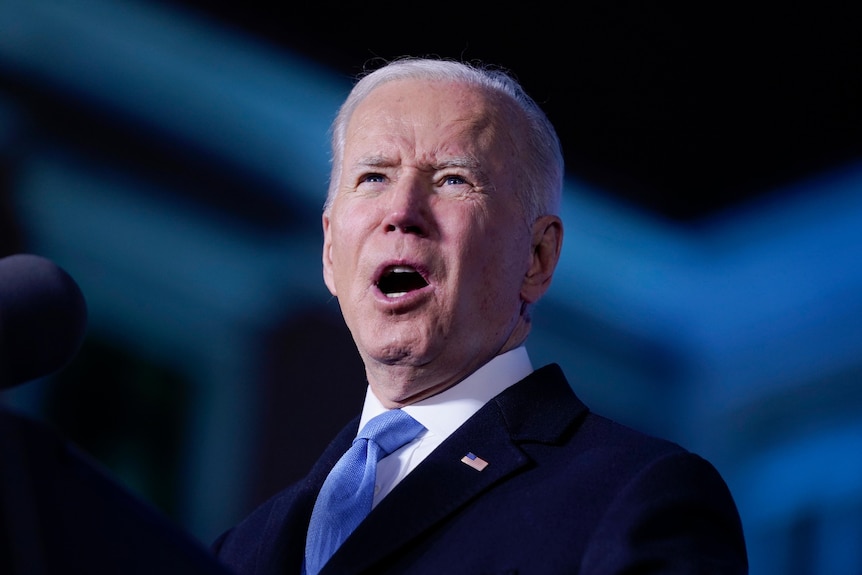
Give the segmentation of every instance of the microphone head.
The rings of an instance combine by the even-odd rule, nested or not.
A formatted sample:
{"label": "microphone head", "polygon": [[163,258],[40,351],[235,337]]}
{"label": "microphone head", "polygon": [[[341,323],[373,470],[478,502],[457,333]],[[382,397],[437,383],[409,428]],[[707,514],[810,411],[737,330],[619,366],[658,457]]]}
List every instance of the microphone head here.
{"label": "microphone head", "polygon": [[77,354],[84,340],[87,320],[86,301],[78,285],[68,273],[46,258],[29,254],[18,254],[0,258],[0,390],[55,373],[68,365]]}

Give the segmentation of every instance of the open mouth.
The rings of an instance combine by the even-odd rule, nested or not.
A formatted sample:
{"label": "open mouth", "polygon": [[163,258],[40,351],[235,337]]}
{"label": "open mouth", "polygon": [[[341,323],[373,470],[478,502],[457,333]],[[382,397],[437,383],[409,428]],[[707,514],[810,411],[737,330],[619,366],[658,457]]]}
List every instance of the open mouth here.
{"label": "open mouth", "polygon": [[404,295],[412,291],[420,289],[429,285],[425,279],[415,268],[403,265],[389,267],[386,269],[377,282],[377,286],[384,295],[389,298],[396,298]]}

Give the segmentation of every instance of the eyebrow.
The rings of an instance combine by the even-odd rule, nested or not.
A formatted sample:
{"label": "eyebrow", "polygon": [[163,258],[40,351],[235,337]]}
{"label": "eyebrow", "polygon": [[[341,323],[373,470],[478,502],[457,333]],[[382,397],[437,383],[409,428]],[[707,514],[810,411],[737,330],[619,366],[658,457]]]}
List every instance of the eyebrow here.
{"label": "eyebrow", "polygon": [[[477,170],[481,168],[480,162],[474,158],[465,156],[461,156],[443,160],[432,165],[433,169],[442,169],[450,167],[457,167]],[[366,166],[387,166],[394,165],[396,161],[381,155],[373,155],[360,158],[356,161],[355,165]]]}
{"label": "eyebrow", "polygon": [[359,158],[355,163],[355,165],[366,166],[382,166],[391,165],[395,162],[381,155],[374,155],[372,156],[367,156]]}
{"label": "eyebrow", "polygon": [[441,161],[434,166],[435,169],[443,169],[451,167],[470,169],[471,170],[481,171],[481,165],[479,161],[474,158],[466,156],[459,156]]}
{"label": "eyebrow", "polygon": [[437,171],[449,168],[459,168],[467,170],[471,173],[475,184],[486,185],[490,185],[490,179],[488,174],[482,165],[480,161],[473,157],[467,156],[460,156],[452,158],[445,159],[438,163],[432,167]]}

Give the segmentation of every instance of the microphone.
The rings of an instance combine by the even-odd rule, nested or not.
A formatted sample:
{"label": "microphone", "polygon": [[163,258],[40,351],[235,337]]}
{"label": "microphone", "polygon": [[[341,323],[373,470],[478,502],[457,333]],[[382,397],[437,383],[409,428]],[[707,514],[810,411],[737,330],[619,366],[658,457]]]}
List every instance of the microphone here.
{"label": "microphone", "polygon": [[46,258],[30,254],[17,254],[0,258],[0,390],[57,372],[68,365],[77,354],[83,342],[87,320],[86,301],[78,285],[68,273]]}
{"label": "microphone", "polygon": [[[208,548],[121,484],[76,445],[50,427],[0,407],[0,573],[11,575],[87,574],[92,575],[230,575],[230,569],[217,560]],[[0,390],[54,373],[71,362],[83,342],[87,313],[84,295],[70,275],[49,260],[35,255],[21,254],[0,258]]]}

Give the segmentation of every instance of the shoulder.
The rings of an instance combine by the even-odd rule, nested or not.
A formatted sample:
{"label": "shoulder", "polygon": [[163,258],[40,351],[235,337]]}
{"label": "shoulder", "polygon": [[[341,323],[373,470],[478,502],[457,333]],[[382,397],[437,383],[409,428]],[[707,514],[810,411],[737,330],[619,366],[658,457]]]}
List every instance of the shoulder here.
{"label": "shoulder", "polygon": [[[623,571],[626,565],[651,563],[660,568],[662,573],[747,573],[747,553],[740,516],[729,488],[715,467],[706,459],[672,444],[663,448],[660,442],[649,458],[643,459],[637,454],[628,455],[626,472],[616,475],[616,483],[597,518],[584,559],[584,565],[602,572]],[[616,549],[612,555],[604,551],[609,547]]]}
{"label": "shoulder", "polygon": [[594,502],[610,506],[615,499],[634,501],[640,496],[651,500],[663,490],[673,490],[678,497],[716,497],[725,503],[732,501],[723,479],[710,462],[675,442],[638,430],[590,410],[577,396],[558,366],[553,364],[538,370],[499,396],[497,402],[512,439],[534,463],[536,473],[562,473],[578,484],[590,485]]}
{"label": "shoulder", "polygon": [[498,395],[493,401],[501,413],[514,440],[536,441],[563,446],[576,450],[589,450],[628,460],[635,464],[666,453],[680,453],[686,451],[683,447],[665,439],[637,430],[591,410],[577,395],[559,365],[550,364],[536,370],[530,375]]}
{"label": "shoulder", "polygon": [[508,395],[498,403],[514,439],[532,462],[530,469],[513,481],[523,491],[528,483],[541,483],[548,500],[548,514],[579,517],[579,528],[591,534],[585,540],[583,565],[604,572],[625,571],[625,566],[655,562],[665,573],[745,573],[747,561],[740,517],[728,486],[712,463],[675,442],[643,432],[592,411],[579,399],[557,365],[543,367],[508,391]]}

